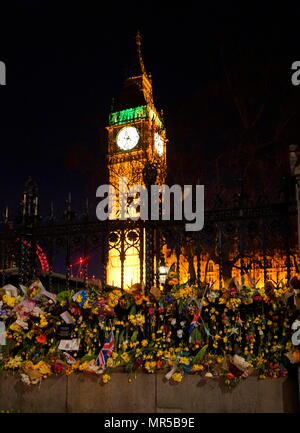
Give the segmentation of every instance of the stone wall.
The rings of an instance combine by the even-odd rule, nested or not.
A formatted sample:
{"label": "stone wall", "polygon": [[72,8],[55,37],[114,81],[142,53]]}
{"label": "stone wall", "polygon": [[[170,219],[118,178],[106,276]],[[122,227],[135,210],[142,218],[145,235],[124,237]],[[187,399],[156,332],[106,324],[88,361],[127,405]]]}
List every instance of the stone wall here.
{"label": "stone wall", "polygon": [[23,413],[53,413],[66,412],[73,413],[77,412],[128,413],[170,413],[174,412],[197,413],[219,412],[228,413],[236,412],[241,413],[249,413],[254,412],[263,413],[268,412],[277,413],[298,411],[298,401],[297,378],[287,378],[259,380],[255,377],[250,377],[231,390],[226,389],[219,380],[211,379],[203,379],[198,376],[186,375],[182,383],[175,385],[165,381],[163,375],[139,373],[129,383],[129,375],[121,372],[113,372],[111,381],[105,385],[101,385],[97,376],[86,374],[74,374],[70,376],[52,377],[42,381],[41,384],[29,387],[21,383],[18,377],[7,373],[0,373],[0,410],[14,409],[19,410]]}

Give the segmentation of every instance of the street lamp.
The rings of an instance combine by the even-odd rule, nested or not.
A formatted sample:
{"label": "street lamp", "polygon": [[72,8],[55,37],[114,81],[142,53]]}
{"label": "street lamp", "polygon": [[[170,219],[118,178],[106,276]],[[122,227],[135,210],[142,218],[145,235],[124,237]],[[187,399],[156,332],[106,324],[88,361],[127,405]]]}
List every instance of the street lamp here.
{"label": "street lamp", "polygon": [[165,284],[169,269],[165,264],[165,261],[163,256],[160,261],[159,270],[159,283],[163,285],[164,284]]}

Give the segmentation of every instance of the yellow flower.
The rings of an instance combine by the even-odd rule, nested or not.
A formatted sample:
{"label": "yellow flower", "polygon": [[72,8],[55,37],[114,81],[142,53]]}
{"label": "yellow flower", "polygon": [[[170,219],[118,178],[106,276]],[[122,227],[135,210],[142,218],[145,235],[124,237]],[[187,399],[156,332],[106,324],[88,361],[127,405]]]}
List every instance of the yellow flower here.
{"label": "yellow flower", "polygon": [[14,307],[16,302],[16,297],[11,296],[7,295],[3,295],[2,299],[4,303],[5,303],[10,307]]}
{"label": "yellow flower", "polygon": [[108,374],[104,374],[102,377],[102,381],[104,384],[109,382],[111,380],[111,376]]}
{"label": "yellow flower", "polygon": [[143,347],[144,347],[148,346],[148,342],[145,338],[144,341],[143,339],[141,343]]}
{"label": "yellow flower", "polygon": [[196,364],[192,366],[192,371],[202,371],[204,368],[204,366],[200,364]]}
{"label": "yellow flower", "polygon": [[41,314],[40,317],[40,322],[38,326],[41,328],[45,327],[49,324],[48,323],[45,317],[45,314]]}
{"label": "yellow flower", "polygon": [[107,367],[113,367],[114,362],[112,358],[110,358],[112,357],[108,358],[107,363]]}
{"label": "yellow flower", "polygon": [[130,357],[129,357],[128,353],[124,352],[121,356],[121,358],[125,361],[123,362],[128,363],[130,361]]}
{"label": "yellow flower", "polygon": [[172,376],[172,378],[175,382],[179,382],[178,383],[182,381],[183,377],[181,373],[177,372],[178,373],[174,373]]}
{"label": "yellow flower", "polygon": [[190,362],[189,358],[185,357],[180,357],[180,361],[179,362],[183,364],[188,365],[190,364]]}
{"label": "yellow flower", "polygon": [[79,370],[84,371],[88,366],[88,362],[86,362],[82,363],[79,367]]}
{"label": "yellow flower", "polygon": [[91,308],[92,305],[90,303],[88,299],[87,299],[84,304],[83,307],[85,309]]}
{"label": "yellow flower", "polygon": [[11,359],[7,362],[5,363],[4,367],[7,368],[17,368],[21,366],[22,362],[22,358],[19,356],[15,356],[15,357]]}
{"label": "yellow flower", "polygon": [[44,375],[51,374],[51,370],[47,363],[40,361],[34,367],[34,369],[36,369],[41,373]]}
{"label": "yellow flower", "polygon": [[135,315],[129,315],[128,318],[131,323],[136,326],[142,326],[145,322],[145,316],[140,313],[139,313]]}
{"label": "yellow flower", "polygon": [[21,330],[21,326],[15,323],[11,324],[9,328],[14,331],[19,331]]}
{"label": "yellow flower", "polygon": [[34,335],[34,331],[32,330],[28,332],[25,334],[25,336],[26,338],[31,339],[32,339],[32,338]]}
{"label": "yellow flower", "polygon": [[118,296],[114,295],[114,294],[112,291],[108,296],[107,301],[108,305],[113,308],[114,307],[118,304],[118,300],[119,300]]}
{"label": "yellow flower", "polygon": [[149,373],[153,373],[156,366],[156,361],[147,361],[145,364],[145,368],[148,372]]}

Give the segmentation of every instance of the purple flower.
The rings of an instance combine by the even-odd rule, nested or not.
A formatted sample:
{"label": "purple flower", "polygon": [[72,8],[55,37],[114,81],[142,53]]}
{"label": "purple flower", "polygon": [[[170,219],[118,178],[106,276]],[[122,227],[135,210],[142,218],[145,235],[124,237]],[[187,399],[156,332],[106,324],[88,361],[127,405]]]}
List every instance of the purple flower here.
{"label": "purple flower", "polygon": [[134,369],[138,369],[142,365],[143,361],[142,359],[139,359],[135,360],[135,361],[133,365]]}

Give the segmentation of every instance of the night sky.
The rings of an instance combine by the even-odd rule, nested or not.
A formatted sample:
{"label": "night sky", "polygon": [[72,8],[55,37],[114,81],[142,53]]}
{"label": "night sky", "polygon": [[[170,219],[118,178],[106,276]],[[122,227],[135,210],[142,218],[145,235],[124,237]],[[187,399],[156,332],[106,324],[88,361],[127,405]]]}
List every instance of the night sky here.
{"label": "night sky", "polygon": [[[215,2],[210,6],[202,2],[186,2],[170,6],[163,2],[119,2],[65,2],[25,0],[11,3],[8,11],[1,4],[0,27],[0,60],[5,62],[7,69],[7,86],[0,86],[1,193],[0,208],[8,205],[15,210],[26,179],[30,174],[39,185],[42,208],[44,215],[52,199],[58,214],[62,212],[64,200],[70,190],[76,207],[83,205],[86,196],[93,200],[97,186],[105,182],[106,127],[113,96],[117,95],[130,66],[136,31],[140,29],[143,39],[143,55],[147,70],[152,73],[156,106],[164,111],[169,142],[168,153],[171,181],[184,174],[184,165],[195,178],[208,179],[216,156],[231,147],[231,135],[227,134],[228,126],[237,121],[231,103],[227,103],[221,91],[224,80],[224,65],[233,71],[240,88],[247,89],[250,104],[256,108],[261,91],[260,79],[264,70],[268,86],[268,103],[284,120],[285,114],[291,112],[290,131],[283,141],[285,147],[289,140],[299,140],[299,89],[291,85],[291,63],[300,59],[299,39],[300,11],[295,2],[285,2],[280,8],[272,2],[242,2]],[[273,121],[273,114],[269,112],[265,125]],[[91,214],[95,210],[91,202]]]}

